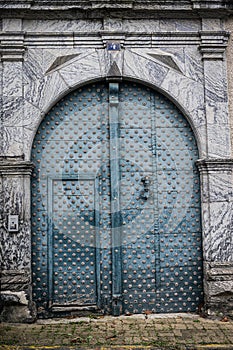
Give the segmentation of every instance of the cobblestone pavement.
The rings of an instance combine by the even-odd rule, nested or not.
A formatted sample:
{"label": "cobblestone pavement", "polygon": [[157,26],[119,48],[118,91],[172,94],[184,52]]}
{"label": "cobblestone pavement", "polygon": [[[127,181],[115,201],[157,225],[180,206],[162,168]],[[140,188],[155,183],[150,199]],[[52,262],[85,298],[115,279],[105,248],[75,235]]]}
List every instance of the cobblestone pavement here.
{"label": "cobblestone pavement", "polygon": [[190,350],[194,349],[198,350],[209,349],[233,349],[233,322],[225,318],[217,320],[211,320],[192,315],[136,315],[130,316],[112,317],[108,316],[96,318],[92,317],[65,319],[40,320],[33,324],[18,324],[0,323],[0,350],[27,350],[34,349],[43,350],[47,349],[66,350],[94,349],[107,350],[111,349],[126,350],[151,349]]}

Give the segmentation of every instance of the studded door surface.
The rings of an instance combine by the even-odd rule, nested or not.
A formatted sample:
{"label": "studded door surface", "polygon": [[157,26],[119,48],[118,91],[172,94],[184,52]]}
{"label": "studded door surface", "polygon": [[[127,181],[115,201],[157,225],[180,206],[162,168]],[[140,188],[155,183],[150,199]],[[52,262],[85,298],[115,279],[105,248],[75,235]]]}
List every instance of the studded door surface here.
{"label": "studded door surface", "polygon": [[35,166],[32,182],[32,241],[33,295],[40,313],[87,310],[96,310],[117,315],[123,313],[196,311],[202,298],[202,264],[199,179],[195,165],[198,156],[196,143],[191,129],[186,120],[173,104],[160,94],[142,85],[124,82],[103,84],[97,83],[76,90],[57,103],[43,120],[37,132],[33,145],[32,156]]}

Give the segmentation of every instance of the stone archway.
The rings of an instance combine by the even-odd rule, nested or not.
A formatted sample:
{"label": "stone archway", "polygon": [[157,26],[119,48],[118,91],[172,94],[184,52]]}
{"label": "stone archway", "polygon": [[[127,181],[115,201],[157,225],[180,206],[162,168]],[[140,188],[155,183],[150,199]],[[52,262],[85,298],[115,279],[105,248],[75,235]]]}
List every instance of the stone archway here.
{"label": "stone archway", "polygon": [[199,178],[195,163],[198,158],[198,151],[194,135],[188,122],[171,101],[159,93],[141,84],[124,81],[120,83],[93,83],[77,89],[58,102],[45,117],[37,131],[32,148],[32,160],[36,165],[32,183],[32,229],[33,297],[40,313],[61,313],[97,310],[117,315],[124,313],[196,311],[202,299],[202,260],[200,194]]}

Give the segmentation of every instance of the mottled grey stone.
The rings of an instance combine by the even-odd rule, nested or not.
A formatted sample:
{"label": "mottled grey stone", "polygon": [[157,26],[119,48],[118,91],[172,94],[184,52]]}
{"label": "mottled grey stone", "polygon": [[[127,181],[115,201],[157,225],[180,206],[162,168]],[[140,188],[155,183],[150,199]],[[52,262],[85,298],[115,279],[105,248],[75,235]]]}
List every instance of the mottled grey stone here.
{"label": "mottled grey stone", "polygon": [[33,315],[32,314],[28,307],[29,306],[19,305],[4,305],[0,316],[0,320],[1,322],[18,323],[31,323],[35,321],[35,316]]}
{"label": "mottled grey stone", "polygon": [[23,95],[22,86],[22,62],[4,62],[3,77],[3,96],[12,97],[22,96]]}
{"label": "mottled grey stone", "polygon": [[1,292],[1,299],[5,306],[6,305],[15,304],[28,305],[28,301],[25,292],[21,291],[22,292],[3,291],[5,292]]}
{"label": "mottled grey stone", "polygon": [[23,25],[23,30],[29,32],[35,32],[39,33],[48,32],[57,33],[61,32],[88,31],[99,31],[104,28],[103,27],[102,22],[101,20],[90,19],[76,20],[78,19],[72,20],[66,20],[62,19],[58,20],[37,20],[37,21],[29,19],[24,19],[23,22],[22,27]]}
{"label": "mottled grey stone", "polygon": [[30,269],[28,268],[29,269],[13,270],[10,269],[6,270],[2,270],[1,273],[1,288],[2,292],[7,291],[15,291],[13,292],[27,290],[27,289],[31,282]]}
{"label": "mottled grey stone", "polygon": [[55,60],[46,72],[47,73],[51,72],[51,71],[55,70],[62,65],[68,62],[72,59],[76,57],[78,55],[76,54],[72,54],[70,55],[60,56],[55,59]]}
{"label": "mottled grey stone", "polygon": [[205,307],[207,314],[212,316],[221,315],[228,315],[232,316],[233,314],[233,262],[228,263],[223,261],[221,262],[209,262],[204,264],[204,268],[206,279],[204,282],[205,286]]}
{"label": "mottled grey stone", "polygon": [[19,303],[20,298],[16,295],[12,294],[6,294],[3,292],[0,297],[1,298],[1,302],[5,304],[5,305],[10,304],[15,304]]}
{"label": "mottled grey stone", "polygon": [[22,30],[22,19],[18,18],[4,18],[2,22],[2,30],[5,31],[18,31]]}
{"label": "mottled grey stone", "polygon": [[107,75],[109,76],[107,77],[120,77],[121,75],[120,69],[119,68],[116,62],[113,62],[113,63],[110,68]]}
{"label": "mottled grey stone", "polygon": [[182,72],[181,70],[177,64],[172,56],[167,54],[168,55],[162,54],[164,55],[157,53],[149,53],[148,55],[154,58],[162,63],[167,66],[176,70],[180,73],[182,74]]}
{"label": "mottled grey stone", "polygon": [[74,88],[77,84],[85,81],[86,80],[91,80],[101,76],[101,71],[99,62],[99,58],[95,50],[88,50],[82,55],[78,56],[77,60],[76,60],[69,65],[62,67],[59,71],[59,73],[63,80],[70,88]]}
{"label": "mottled grey stone", "polygon": [[220,263],[214,262],[216,263],[211,262],[213,263],[208,263],[206,266],[206,271],[207,269],[206,276],[208,281],[225,281],[232,280],[233,272],[233,263],[221,262]]}

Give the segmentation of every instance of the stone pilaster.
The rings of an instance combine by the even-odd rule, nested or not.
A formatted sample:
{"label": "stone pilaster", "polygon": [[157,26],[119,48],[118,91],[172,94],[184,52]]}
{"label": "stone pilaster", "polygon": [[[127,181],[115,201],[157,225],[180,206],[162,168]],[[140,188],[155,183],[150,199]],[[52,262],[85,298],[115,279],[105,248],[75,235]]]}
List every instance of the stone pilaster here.
{"label": "stone pilaster", "polygon": [[24,152],[23,147],[23,126],[22,128],[24,114],[23,99],[23,63],[25,55],[24,34],[21,30],[21,25],[22,21],[18,19],[7,20],[3,19],[2,24],[3,30],[0,37],[0,58],[2,66],[2,107],[1,130],[1,154],[7,156],[22,156]]}
{"label": "stone pilaster", "polygon": [[[30,208],[30,178],[32,171],[34,165],[30,162],[26,162],[21,159],[4,159],[0,158],[0,177],[1,191],[0,195],[1,201],[0,205],[1,209],[0,219],[1,221],[1,269],[1,297],[3,310],[0,316],[1,320],[17,322],[20,321],[28,322],[33,320],[31,296],[31,247]],[[18,229],[12,232],[9,225],[9,215],[15,215],[18,219]]]}
{"label": "stone pilaster", "polygon": [[225,49],[226,47],[229,34],[224,31],[217,31],[213,32],[209,31],[201,31],[200,34],[201,43],[199,47],[200,51],[202,54],[204,73],[205,95],[206,124],[207,130],[207,158],[216,158],[229,157],[231,156],[230,135],[230,130],[228,114],[227,82],[226,75]]}
{"label": "stone pilaster", "polygon": [[233,159],[218,159],[204,159],[197,162],[201,177],[202,199],[203,242],[204,268],[204,281],[206,309],[209,314],[216,314],[220,312],[233,315],[232,311],[233,281],[233,255],[232,246],[233,242],[232,238],[233,226],[232,214],[233,202],[233,189],[232,185],[233,163]]}
{"label": "stone pilaster", "polygon": [[197,161],[201,176],[202,196],[203,246],[205,279],[204,277],[206,309],[209,314],[215,314],[219,312],[228,314],[232,313],[230,300],[233,294],[233,280],[232,267],[233,261],[232,242],[232,171],[233,161],[231,158],[230,123],[229,124],[225,51],[228,41],[229,33],[222,30],[220,21],[210,21],[210,19],[202,19],[203,31],[200,32],[201,43],[199,48],[202,55],[204,72],[205,96],[206,128],[207,132],[206,139],[206,145],[207,159]]}

